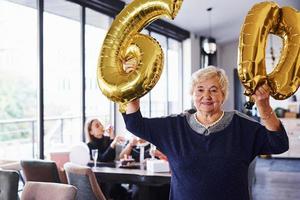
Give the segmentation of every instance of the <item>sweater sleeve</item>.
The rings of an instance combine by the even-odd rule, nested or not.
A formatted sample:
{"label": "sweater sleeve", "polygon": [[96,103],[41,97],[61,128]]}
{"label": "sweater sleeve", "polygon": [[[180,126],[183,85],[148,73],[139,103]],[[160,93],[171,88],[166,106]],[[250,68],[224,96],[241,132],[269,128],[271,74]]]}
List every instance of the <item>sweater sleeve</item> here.
{"label": "sweater sleeve", "polygon": [[169,137],[168,132],[168,127],[169,122],[168,117],[156,118],[143,118],[139,109],[137,112],[129,114],[123,114],[123,116],[126,126],[127,130],[134,134],[135,135],[146,140],[155,145],[159,148],[161,148],[161,146],[164,146]]}
{"label": "sweater sleeve", "polygon": [[281,123],[281,130],[279,131],[271,131],[267,130],[264,126],[260,126],[257,132],[256,138],[255,141],[255,155],[268,154],[279,154],[284,152],[288,150],[289,148],[289,142],[288,137],[283,125]]}
{"label": "sweater sleeve", "polygon": [[92,150],[93,148],[91,143],[89,143],[91,142],[87,143],[87,145],[89,149],[90,156],[90,160],[93,160],[92,154]]}
{"label": "sweater sleeve", "polygon": [[116,154],[115,149],[111,148],[110,145],[113,140],[111,140],[110,139],[109,144],[106,150],[101,154],[99,154],[98,159],[98,161],[103,162],[109,162],[114,161]]}

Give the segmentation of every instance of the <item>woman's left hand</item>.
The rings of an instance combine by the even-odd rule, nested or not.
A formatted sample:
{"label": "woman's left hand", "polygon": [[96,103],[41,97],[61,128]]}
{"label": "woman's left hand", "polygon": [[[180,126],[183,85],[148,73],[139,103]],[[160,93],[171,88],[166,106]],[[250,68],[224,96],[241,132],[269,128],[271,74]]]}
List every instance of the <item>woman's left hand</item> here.
{"label": "woman's left hand", "polygon": [[111,144],[111,148],[115,148],[116,144],[121,144],[125,142],[125,138],[123,136],[117,135],[119,136],[116,136]]}
{"label": "woman's left hand", "polygon": [[282,129],[280,125],[280,122],[273,111],[272,106],[271,108],[269,100],[270,98],[270,88],[266,82],[265,84],[257,88],[254,95],[252,95],[253,99],[254,99],[260,115],[260,117],[264,124],[267,129],[271,131],[278,131]]}
{"label": "woman's left hand", "polygon": [[270,88],[267,83],[266,83],[261,86],[259,86],[256,90],[254,95],[252,95],[252,97],[254,100],[260,113],[269,112],[271,108],[269,100],[270,100]]}
{"label": "woman's left hand", "polygon": [[106,131],[108,134],[110,138],[110,139],[114,139],[115,137],[114,133],[113,126],[109,125],[109,126],[106,130]]}

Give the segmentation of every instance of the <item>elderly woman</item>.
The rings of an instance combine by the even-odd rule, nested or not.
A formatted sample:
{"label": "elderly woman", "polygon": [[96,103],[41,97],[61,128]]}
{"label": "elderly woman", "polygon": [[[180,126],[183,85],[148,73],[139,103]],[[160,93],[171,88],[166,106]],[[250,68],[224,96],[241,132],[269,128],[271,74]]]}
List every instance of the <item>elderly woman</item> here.
{"label": "elderly woman", "polygon": [[137,100],[128,104],[126,114],[123,114],[127,129],[134,134],[154,144],[168,157],[172,173],[170,199],[173,200],[197,200],[201,199],[208,200],[221,200],[225,199],[236,200],[249,200],[248,183],[248,167],[251,162],[257,155],[264,154],[276,154],[284,152],[288,150],[288,138],[283,126],[274,113],[269,103],[269,88],[266,84],[259,87],[253,96],[264,125],[257,122],[242,113],[235,111],[226,112],[221,109],[228,94],[228,80],[223,69],[210,66],[199,70],[192,75],[192,82],[191,93],[196,111],[194,114],[187,112],[183,114],[161,118],[143,118],[139,109],[139,101]]}

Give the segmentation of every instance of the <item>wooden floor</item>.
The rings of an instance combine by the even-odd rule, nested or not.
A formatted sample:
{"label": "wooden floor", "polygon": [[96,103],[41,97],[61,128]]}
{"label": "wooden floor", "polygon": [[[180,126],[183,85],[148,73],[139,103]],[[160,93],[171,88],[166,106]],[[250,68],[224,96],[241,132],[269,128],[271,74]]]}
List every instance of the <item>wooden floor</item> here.
{"label": "wooden floor", "polygon": [[[257,161],[256,170],[256,181],[253,187],[253,199],[256,200],[300,200],[300,172],[280,171],[275,171],[270,169],[272,163],[276,162],[277,159],[263,159],[259,158]],[[300,163],[300,160],[296,160],[299,161]]]}

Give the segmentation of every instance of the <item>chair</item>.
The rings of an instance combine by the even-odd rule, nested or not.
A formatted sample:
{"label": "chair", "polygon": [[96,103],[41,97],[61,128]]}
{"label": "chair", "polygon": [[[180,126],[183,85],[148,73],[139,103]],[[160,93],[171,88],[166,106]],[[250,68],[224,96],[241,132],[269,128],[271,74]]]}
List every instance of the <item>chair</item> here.
{"label": "chair", "polygon": [[22,160],[20,164],[21,164],[21,168],[25,177],[25,181],[50,182],[59,183],[61,183],[59,176],[58,170],[56,165],[55,162],[50,161],[38,160]]}
{"label": "chair", "polygon": [[21,200],[55,200],[74,200],[76,199],[77,189],[73,186],[65,184],[56,183],[42,182],[32,182],[28,181],[26,183],[21,196]]}
{"label": "chair", "polygon": [[68,183],[78,188],[77,199],[80,200],[88,200],[86,199],[93,200],[107,200],[102,192],[102,191],[97,182],[97,180],[93,171],[88,167],[82,166],[68,162],[64,166],[64,168],[66,172]]}
{"label": "chair", "polygon": [[17,200],[18,198],[18,191],[19,175],[17,171],[9,170],[0,170],[0,199],[3,200]]}

